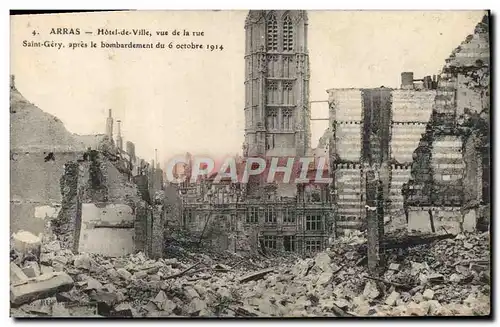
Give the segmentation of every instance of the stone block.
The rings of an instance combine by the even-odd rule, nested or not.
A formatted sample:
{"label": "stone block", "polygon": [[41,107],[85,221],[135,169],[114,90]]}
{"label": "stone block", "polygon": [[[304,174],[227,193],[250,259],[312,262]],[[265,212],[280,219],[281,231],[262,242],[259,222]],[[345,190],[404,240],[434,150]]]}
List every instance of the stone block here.
{"label": "stone block", "polygon": [[28,262],[22,270],[26,275],[28,278],[32,278],[40,276],[40,268],[37,262]]}
{"label": "stone block", "polygon": [[385,302],[385,304],[392,306],[396,304],[397,300],[400,299],[400,293],[393,291],[387,298]]}
{"label": "stone block", "polygon": [[20,267],[15,264],[16,263],[11,262],[10,265],[10,283],[13,284],[23,281],[25,281],[30,277],[26,276],[26,275]]}
{"label": "stone block", "polygon": [[120,268],[116,270],[116,271],[120,277],[126,280],[130,280],[132,278],[132,274],[129,272],[124,268]]}
{"label": "stone block", "polygon": [[398,271],[400,268],[400,264],[392,263],[389,266],[389,270]]}
{"label": "stone block", "polygon": [[426,289],[428,290],[425,290],[423,294],[423,298],[426,300],[432,300],[434,296],[434,291],[430,289]]}
{"label": "stone block", "polygon": [[329,255],[327,253],[323,252],[321,253],[319,253],[315,258],[315,266],[319,267],[322,271],[326,271],[331,270],[330,263],[331,265],[331,259]]}
{"label": "stone block", "polygon": [[115,305],[114,311],[112,314],[112,316],[119,317],[133,317],[133,311],[131,305],[128,303],[122,303],[116,306]]}
{"label": "stone block", "polygon": [[27,231],[20,231],[12,235],[12,243],[13,249],[22,254],[26,255],[30,253],[34,255],[39,258],[41,246],[41,238]]}
{"label": "stone block", "polygon": [[373,299],[377,298],[380,294],[380,293],[375,282],[374,282],[370,280],[366,283],[363,293],[363,296],[367,299]]}
{"label": "stone block", "polygon": [[472,232],[476,230],[477,218],[477,214],[476,209],[472,209],[465,213],[462,226],[464,231]]}
{"label": "stone block", "polygon": [[43,265],[40,265],[40,270],[41,274],[49,274],[54,272],[54,271],[53,267],[45,265],[41,264]]}
{"label": "stone block", "polygon": [[90,256],[87,254],[80,254],[75,258],[73,263],[76,268],[84,269],[86,270],[90,270],[92,264]]}
{"label": "stone block", "polygon": [[31,302],[35,300],[51,296],[58,292],[62,292],[70,290],[74,283],[73,279],[67,274],[63,272],[53,272],[55,273],[41,275],[35,278],[33,278],[17,284],[13,284],[10,289],[10,301],[12,305],[19,305]]}

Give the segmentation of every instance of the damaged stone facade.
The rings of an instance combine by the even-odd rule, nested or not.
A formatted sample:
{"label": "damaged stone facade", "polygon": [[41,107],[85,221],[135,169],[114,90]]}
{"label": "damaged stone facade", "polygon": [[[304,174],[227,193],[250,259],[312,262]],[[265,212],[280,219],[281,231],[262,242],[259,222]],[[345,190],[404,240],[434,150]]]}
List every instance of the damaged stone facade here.
{"label": "damaged stone facade", "polygon": [[404,202],[409,209],[409,228],[420,230],[436,230],[435,216],[441,217],[448,216],[443,224],[445,230],[473,230],[477,227],[488,228],[490,197],[490,86],[489,18],[487,14],[476,27],[473,34],[468,36],[451,54],[441,72],[431,118],[414,154],[415,161],[412,165],[411,179],[406,187],[408,192]]}
{"label": "damaged stone facade", "polygon": [[[195,184],[185,183],[179,186],[182,202],[182,226],[192,232],[200,233],[200,240],[208,241],[219,248],[236,252],[252,252],[264,249],[309,254],[324,250],[328,245],[328,240],[331,234],[332,218],[332,205],[330,201],[328,184],[312,184],[302,186],[290,185],[297,188],[294,196],[290,197],[279,196],[277,187],[272,185],[265,186],[262,198],[249,197],[244,184],[234,183],[229,180],[224,180],[220,183],[214,183],[213,178],[206,178]],[[312,171],[311,176],[316,172]]]}
{"label": "damaged stone facade", "polygon": [[57,219],[52,220],[53,231],[60,239],[64,247],[71,249],[75,253],[83,252],[101,254],[111,256],[120,256],[135,252],[134,233],[135,221],[142,221],[147,219],[149,212],[142,212],[136,209],[142,201],[134,184],[129,182],[102,153],[94,150],[89,153],[89,161],[69,162],[65,164],[65,172],[61,179],[61,191],[63,198],[62,207]]}
{"label": "damaged stone facade", "polygon": [[429,119],[435,94],[435,78],[428,76],[421,80],[425,83],[413,79],[413,73],[402,73],[402,89],[379,88],[371,89],[329,89],[330,124],[332,132],[330,148],[330,158],[333,168],[333,187],[335,194],[334,200],[336,212],[335,219],[335,231],[339,234],[366,228],[366,173],[372,164],[378,165],[383,186],[385,216],[389,221],[398,219],[403,215],[403,196],[400,188],[410,178],[410,165],[413,159],[412,154]]}

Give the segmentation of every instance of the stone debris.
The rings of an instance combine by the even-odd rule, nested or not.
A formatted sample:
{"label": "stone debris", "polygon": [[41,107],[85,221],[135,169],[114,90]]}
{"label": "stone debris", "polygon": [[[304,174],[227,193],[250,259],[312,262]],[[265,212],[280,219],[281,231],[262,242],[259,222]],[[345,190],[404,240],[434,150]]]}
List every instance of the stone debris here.
{"label": "stone debris", "polygon": [[10,294],[10,302],[15,305],[18,305],[30,302],[36,299],[53,295],[60,291],[64,291],[70,289],[73,285],[73,280],[66,272],[53,272],[55,273],[42,275],[19,283],[11,285]]}
{"label": "stone debris", "polygon": [[390,305],[388,306],[393,306],[397,304],[397,303],[400,298],[400,293],[393,291],[387,298],[385,302],[385,304]]}
{"label": "stone debris", "polygon": [[11,262],[10,265],[10,282],[15,284],[19,282],[25,281],[29,278],[28,277],[20,267],[13,262]]}
{"label": "stone debris", "polygon": [[258,280],[262,278],[266,275],[274,271],[274,269],[270,268],[272,269],[265,269],[255,273],[252,273],[243,277],[240,279],[240,283],[245,283],[245,282]]}
{"label": "stone debris", "polygon": [[11,242],[13,250],[20,255],[21,259],[30,256],[34,256],[35,258],[39,258],[41,250],[41,238],[27,231],[22,230],[18,232],[13,234],[12,237]]}
{"label": "stone debris", "polygon": [[400,264],[392,263],[390,264],[388,269],[390,270],[397,271],[400,269]]}
{"label": "stone debris", "polygon": [[432,300],[434,296],[434,291],[430,289],[427,289],[423,294],[423,299],[428,300]]}
{"label": "stone debris", "polygon": [[39,267],[37,262],[29,262],[27,263],[26,263],[23,269],[23,271],[28,278],[32,278],[37,277],[40,275],[40,267]]}
{"label": "stone debris", "polygon": [[[488,315],[490,311],[488,274],[489,262],[488,234],[475,233],[404,249],[395,249],[386,254],[387,270],[378,277],[370,276],[363,260],[363,253],[356,250],[364,243],[360,234],[336,240],[327,252],[318,253],[314,258],[282,257],[278,256],[270,258],[254,257],[245,258],[236,254],[226,253],[210,256],[185,250],[178,251],[180,256],[153,260],[140,253],[123,257],[109,257],[91,254],[74,254],[52,241],[50,246],[42,246],[41,258],[45,258],[43,265],[31,260],[16,264],[16,256],[11,256],[11,315],[18,317],[43,316],[66,317],[191,317],[196,316],[225,317],[264,317],[369,316]],[[474,245],[472,249],[467,249],[466,242]]]}
{"label": "stone debris", "polygon": [[374,281],[369,280],[366,284],[363,292],[363,296],[367,299],[372,300],[377,298],[380,294],[379,289],[378,291],[377,286]]}

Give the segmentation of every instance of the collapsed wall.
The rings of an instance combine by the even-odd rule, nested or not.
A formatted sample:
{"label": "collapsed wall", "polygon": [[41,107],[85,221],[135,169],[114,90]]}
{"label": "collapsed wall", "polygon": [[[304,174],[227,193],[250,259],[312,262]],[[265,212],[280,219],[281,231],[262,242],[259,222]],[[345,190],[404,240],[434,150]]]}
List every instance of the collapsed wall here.
{"label": "collapsed wall", "polygon": [[69,133],[59,119],[46,113],[26,100],[16,88],[11,77],[10,99],[11,135],[11,232],[24,230],[36,235],[47,232],[47,222],[52,225],[52,230],[66,248],[74,252],[86,252],[117,256],[140,251],[161,257],[164,218],[162,205],[152,207],[149,198],[141,199],[124,160],[114,156],[112,146],[103,147],[103,143],[109,143],[105,136],[100,135],[83,137]]}
{"label": "collapsed wall", "polygon": [[[65,166],[65,173],[61,178],[61,190],[63,197],[62,207],[57,218],[52,222],[55,234],[59,237],[65,247],[70,249],[75,253],[79,252],[94,253],[109,256],[121,256],[140,251],[150,255],[161,256],[164,217],[161,205],[153,206],[143,201],[139,193],[137,186],[118,170],[113,163],[101,152],[92,150],[88,157],[90,161],[68,162]],[[155,239],[157,244],[152,244]]]}

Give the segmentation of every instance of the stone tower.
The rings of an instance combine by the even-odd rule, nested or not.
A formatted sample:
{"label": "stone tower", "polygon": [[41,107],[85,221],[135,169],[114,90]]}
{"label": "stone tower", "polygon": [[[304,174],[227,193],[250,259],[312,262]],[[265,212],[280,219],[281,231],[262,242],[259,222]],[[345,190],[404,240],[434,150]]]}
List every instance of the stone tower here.
{"label": "stone tower", "polygon": [[244,156],[304,156],[310,145],[309,78],[309,60],[307,46],[307,11],[271,10],[251,10],[246,18],[245,27],[246,33],[245,68],[245,131]]}

